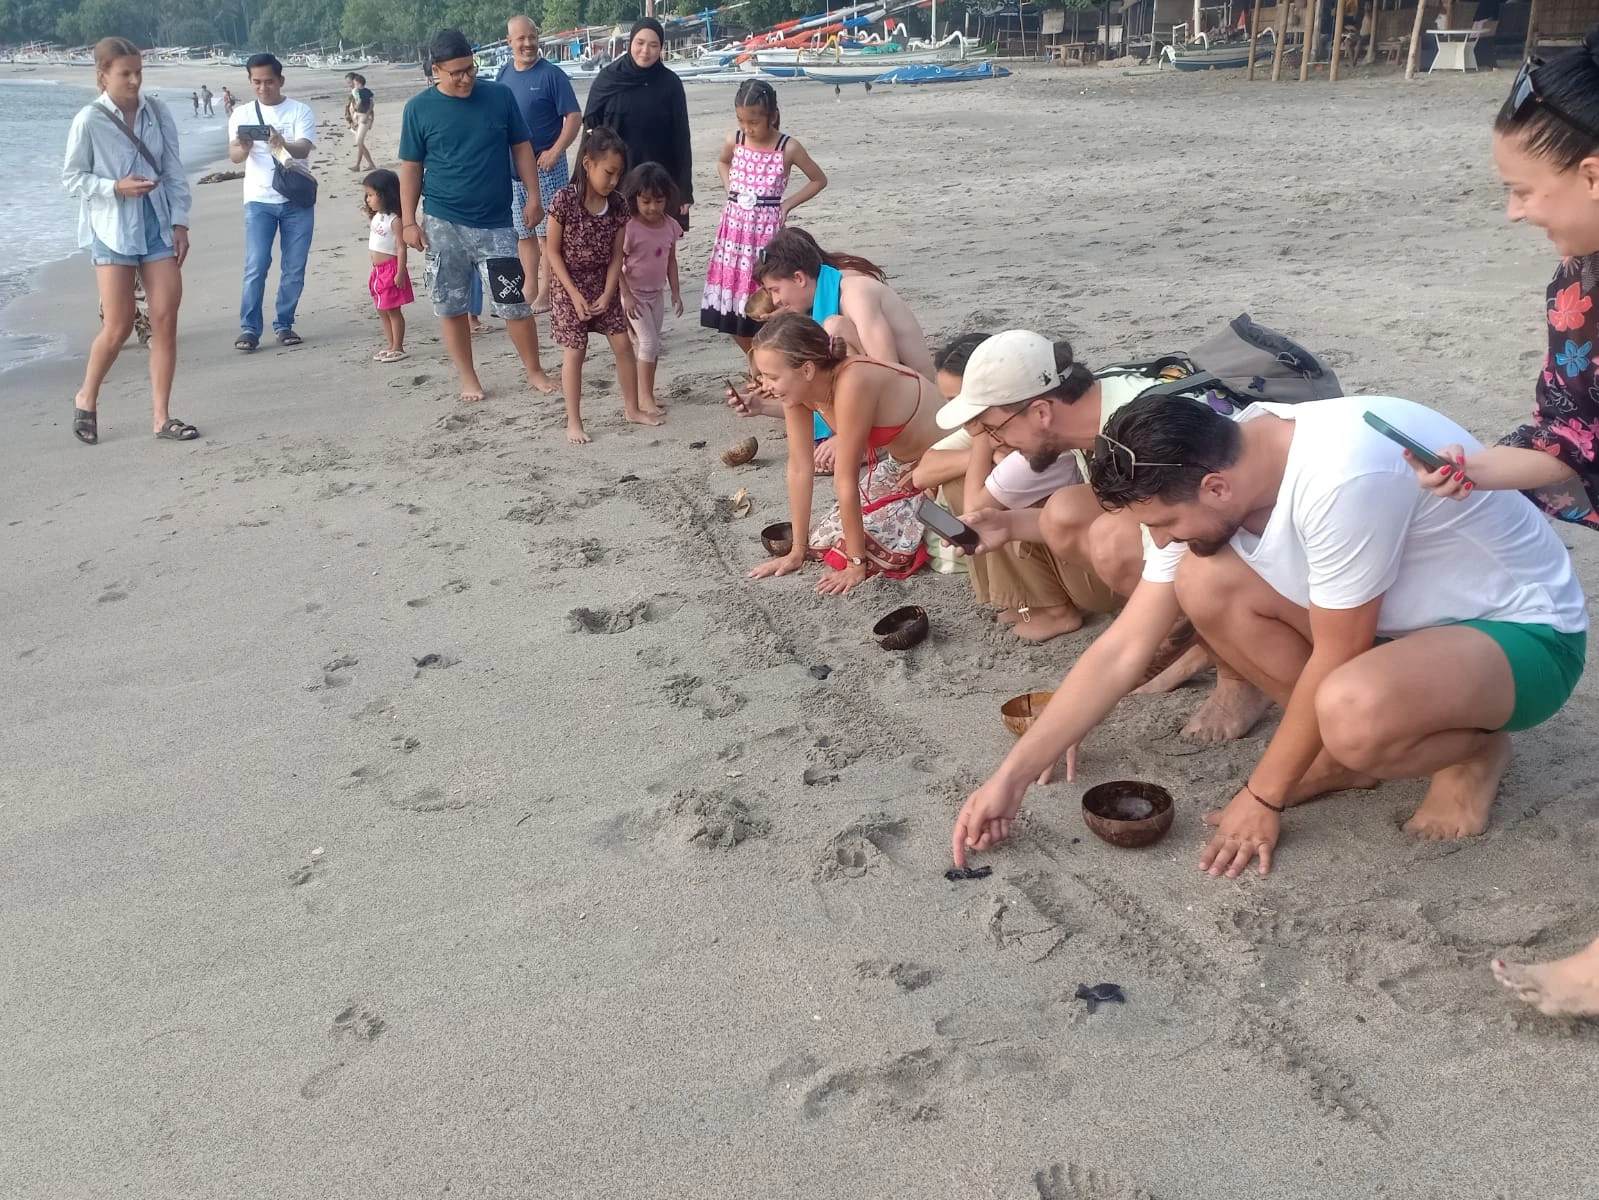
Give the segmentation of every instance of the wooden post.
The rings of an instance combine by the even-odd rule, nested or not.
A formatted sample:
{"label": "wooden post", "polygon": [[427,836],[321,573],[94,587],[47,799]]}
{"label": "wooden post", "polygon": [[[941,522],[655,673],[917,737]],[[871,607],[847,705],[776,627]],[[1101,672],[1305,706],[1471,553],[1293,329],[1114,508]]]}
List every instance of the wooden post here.
{"label": "wooden post", "polygon": [[1290,20],[1293,7],[1293,0],[1278,0],[1277,11],[1277,20],[1275,26],[1275,43],[1271,79],[1274,83],[1280,79],[1281,70],[1284,53],[1284,45],[1286,30]]}
{"label": "wooden post", "polygon": [[1254,0],[1254,4],[1250,24],[1250,40],[1248,60],[1247,80],[1252,81],[1255,76],[1256,52],[1258,39],[1260,14],[1262,5],[1260,0]]}
{"label": "wooden post", "polygon": [[1321,30],[1322,0],[1309,0],[1313,13],[1307,12],[1307,17],[1301,67],[1299,76],[1301,83],[1307,80]]}
{"label": "wooden post", "polygon": [[1344,11],[1345,0],[1335,0],[1333,19],[1333,27],[1330,40],[1331,48],[1331,59],[1329,71],[1329,82],[1336,82],[1339,75],[1339,70],[1342,53],[1342,19]]}
{"label": "wooden post", "polygon": [[1363,60],[1363,65],[1374,65],[1381,13],[1381,0],[1372,0],[1371,13],[1371,28]]}
{"label": "wooden post", "polygon": [[1531,56],[1535,51],[1537,43],[1538,0],[1531,0],[1529,7],[1526,39],[1524,47],[1524,59]]}
{"label": "wooden post", "polygon": [[1414,78],[1419,60],[1419,50],[1424,22],[1424,17],[1427,6],[1427,0],[1418,0],[1417,11],[1413,26],[1406,67],[1405,77],[1408,81]]}

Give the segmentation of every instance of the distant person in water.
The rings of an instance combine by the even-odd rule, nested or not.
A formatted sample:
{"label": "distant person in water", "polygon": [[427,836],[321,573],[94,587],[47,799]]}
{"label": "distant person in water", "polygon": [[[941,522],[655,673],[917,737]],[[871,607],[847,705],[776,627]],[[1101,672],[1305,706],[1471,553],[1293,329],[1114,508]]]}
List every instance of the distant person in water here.
{"label": "distant person in water", "polygon": [[191,97],[193,108],[193,115],[197,118],[200,114],[200,102],[198,92],[192,92]]}
{"label": "distant person in water", "polygon": [[84,381],[74,400],[73,434],[84,444],[98,444],[97,412],[100,387],[135,324],[137,285],[142,274],[151,327],[150,364],[154,434],[164,440],[193,440],[200,435],[195,427],[170,416],[169,399],[175,369],[177,316],[182,294],[180,267],[189,250],[188,228],[191,194],[179,152],[177,129],[170,112],[157,99],[141,96],[143,58],[140,49],[124,38],[103,38],[95,47],[96,78],[102,93],[77,114],[69,131],[63,173],[66,190],[80,200],[79,244],[90,250],[105,320],[90,350]]}
{"label": "distant person in water", "polygon": [[214,115],[213,104],[213,94],[206,85],[202,85],[200,92],[200,98],[204,111],[204,115],[209,116]]}
{"label": "distant person in water", "polygon": [[230,117],[235,107],[236,102],[231,92],[226,86],[222,91],[222,96],[225,114]]}

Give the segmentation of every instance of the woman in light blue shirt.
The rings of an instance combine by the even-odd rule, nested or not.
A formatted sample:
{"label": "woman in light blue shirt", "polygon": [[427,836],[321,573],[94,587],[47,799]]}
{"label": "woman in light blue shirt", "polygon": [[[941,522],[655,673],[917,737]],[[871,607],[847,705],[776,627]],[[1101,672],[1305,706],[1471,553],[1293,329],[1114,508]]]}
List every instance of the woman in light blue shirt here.
{"label": "woman in light blue shirt", "polygon": [[182,291],[180,268],[189,250],[190,190],[179,155],[177,128],[171,114],[159,101],[141,97],[142,55],[126,38],[107,37],[94,47],[99,96],[76,115],[69,134],[62,179],[68,192],[80,200],[79,245],[92,251],[103,315],[103,328],[91,347],[84,382],[75,399],[73,434],[87,445],[98,443],[97,411],[100,388],[135,323],[135,284],[142,277],[151,328],[150,363],[155,434],[163,440],[192,440],[200,435],[195,427],[170,416],[169,401],[175,367],[177,317]]}

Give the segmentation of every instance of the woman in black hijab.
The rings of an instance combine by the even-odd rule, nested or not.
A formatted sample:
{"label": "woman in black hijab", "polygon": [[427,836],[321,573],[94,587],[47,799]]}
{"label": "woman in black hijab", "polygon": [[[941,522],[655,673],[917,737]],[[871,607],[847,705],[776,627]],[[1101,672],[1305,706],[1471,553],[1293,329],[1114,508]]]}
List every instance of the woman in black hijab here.
{"label": "woman in black hijab", "polygon": [[677,220],[686,231],[693,199],[691,146],[685,92],[680,78],[661,61],[664,38],[663,26],[653,18],[642,18],[632,28],[628,52],[603,69],[591,87],[584,115],[584,128],[606,126],[617,132],[629,148],[629,167],[652,161],[664,166],[676,183],[682,208]]}

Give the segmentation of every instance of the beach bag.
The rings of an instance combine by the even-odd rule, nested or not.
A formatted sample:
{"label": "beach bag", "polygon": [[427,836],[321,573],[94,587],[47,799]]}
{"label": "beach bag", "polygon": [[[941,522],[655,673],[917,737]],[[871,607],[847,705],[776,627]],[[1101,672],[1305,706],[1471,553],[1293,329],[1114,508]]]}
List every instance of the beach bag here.
{"label": "beach bag", "polygon": [[[311,208],[316,204],[319,183],[309,169],[292,158],[286,163],[277,160],[274,155],[272,186],[292,207]],[[259,102],[255,102],[257,124],[266,124]]]}
{"label": "beach bag", "polygon": [[1343,390],[1335,374],[1317,356],[1287,336],[1257,323],[1246,313],[1232,320],[1224,330],[1188,352],[1141,363],[1120,364],[1110,369],[1157,377],[1183,371],[1180,377],[1156,384],[1139,395],[1180,395],[1203,399],[1219,412],[1237,411],[1257,402],[1291,404],[1343,396]]}

